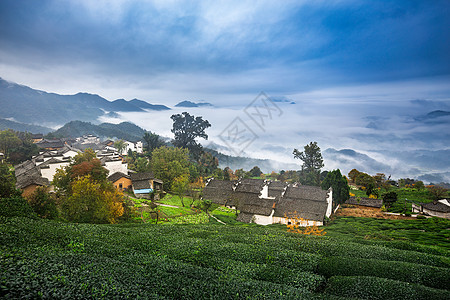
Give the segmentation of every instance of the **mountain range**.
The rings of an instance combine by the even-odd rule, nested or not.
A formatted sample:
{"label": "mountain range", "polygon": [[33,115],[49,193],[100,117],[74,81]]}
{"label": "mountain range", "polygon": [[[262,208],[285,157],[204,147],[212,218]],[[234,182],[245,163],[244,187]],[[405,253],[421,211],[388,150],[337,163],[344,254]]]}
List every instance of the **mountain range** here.
{"label": "mountain range", "polygon": [[177,107],[184,107],[188,108],[197,107],[203,107],[214,106],[210,103],[204,102],[195,102],[187,101],[188,100],[180,102],[174,106]]}
{"label": "mountain range", "polygon": [[74,95],[61,95],[33,89],[29,87],[6,81],[0,78],[0,118],[6,119],[23,123],[30,123],[48,126],[54,126],[61,125],[73,120],[77,120],[95,122],[97,118],[103,115],[119,112],[142,112],[150,110],[158,111],[163,110],[169,110],[170,108],[164,105],[159,105],[151,104],[143,100],[135,99],[128,101],[124,99],[119,99],[110,101],[98,95],[86,93],[78,93]]}

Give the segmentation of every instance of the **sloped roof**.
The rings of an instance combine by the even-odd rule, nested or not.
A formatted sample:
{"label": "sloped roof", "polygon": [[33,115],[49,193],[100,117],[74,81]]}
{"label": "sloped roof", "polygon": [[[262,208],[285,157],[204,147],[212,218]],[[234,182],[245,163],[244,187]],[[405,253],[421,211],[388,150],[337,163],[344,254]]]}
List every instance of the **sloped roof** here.
{"label": "sloped roof", "polygon": [[48,179],[44,178],[39,174],[33,173],[35,174],[24,175],[20,176],[17,178],[16,187],[20,189],[23,189],[33,184],[43,186],[49,186],[49,182]]}
{"label": "sloped roof", "polygon": [[291,215],[295,212],[301,218],[313,221],[323,221],[328,205],[327,201],[328,191],[323,190],[319,187],[313,186],[303,186],[296,187],[288,186],[285,193],[282,197],[278,197],[277,200],[274,216],[279,217],[283,217]]}
{"label": "sloped roof", "polygon": [[39,168],[43,168],[47,167],[51,164],[61,164],[66,163],[66,164],[70,163],[70,160],[66,159],[67,160],[61,160],[53,157],[53,158],[50,159],[39,165]]}
{"label": "sloped roof", "polygon": [[218,204],[223,205],[229,200],[232,195],[234,182],[214,179],[211,179],[208,183],[203,190],[203,198],[210,200],[214,203]]}
{"label": "sloped roof", "polygon": [[125,174],[121,172],[116,172],[114,173],[108,177],[108,180],[112,182],[116,182],[118,180],[122,178],[125,178],[130,179],[130,176]]}
{"label": "sloped roof", "polygon": [[271,181],[268,186],[268,196],[271,197],[277,197],[281,195],[287,185],[285,182],[279,181]]}
{"label": "sloped roof", "polygon": [[274,207],[275,200],[271,199],[263,199],[251,197],[248,197],[241,207],[238,207],[239,211],[244,213],[251,214],[255,214],[268,216],[271,214],[272,210]]}
{"label": "sloped roof", "polygon": [[137,190],[144,189],[150,189],[151,187],[149,180],[141,180],[139,181],[132,181],[132,183],[133,189]]}
{"label": "sloped roof", "polygon": [[238,183],[235,190],[237,192],[248,193],[257,194],[259,195],[263,186],[265,182],[265,180],[261,179],[251,179],[245,178],[247,179],[241,179]]}
{"label": "sloped roof", "polygon": [[36,167],[33,161],[29,160],[28,160],[24,162],[15,166],[14,165],[15,171],[15,176],[17,177],[29,172]]}
{"label": "sloped roof", "polygon": [[441,202],[435,202],[437,203],[430,202],[432,203],[422,203],[423,208],[437,212],[446,213],[450,213],[450,206],[445,204]]}
{"label": "sloped roof", "polygon": [[285,215],[289,216],[295,213],[300,217],[307,220],[316,221],[323,221],[328,205],[326,201],[320,201],[282,197],[277,201],[274,216],[279,217],[285,217]]}
{"label": "sloped roof", "polygon": [[45,139],[36,143],[36,145],[40,148],[62,148],[65,144],[62,140],[58,139],[53,140]]}
{"label": "sloped roof", "polygon": [[288,186],[284,195],[284,197],[289,198],[308,200],[322,201],[326,202],[327,194],[328,196],[328,191],[324,190],[323,191],[320,187],[314,186],[308,186],[302,185],[298,187]]}
{"label": "sloped roof", "polygon": [[141,172],[139,173],[134,173],[130,174],[131,178],[134,184],[134,181],[147,180],[153,179],[154,177],[153,173],[151,172]]}
{"label": "sloped roof", "polygon": [[365,197],[360,197],[359,203],[357,197],[351,196],[345,203],[345,204],[358,205],[369,207],[381,208],[383,204],[383,200],[381,199],[373,199]]}

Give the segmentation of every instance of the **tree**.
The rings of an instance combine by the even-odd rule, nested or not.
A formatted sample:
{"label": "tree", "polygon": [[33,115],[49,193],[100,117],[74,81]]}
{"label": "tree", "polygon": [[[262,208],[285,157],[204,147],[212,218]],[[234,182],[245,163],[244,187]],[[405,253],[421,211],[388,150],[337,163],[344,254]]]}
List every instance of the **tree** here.
{"label": "tree", "polygon": [[189,151],[186,149],[171,147],[162,146],[162,147],[156,149],[152,152],[151,165],[154,176],[164,181],[164,189],[169,191],[172,187],[171,186],[174,179],[185,174],[189,175]]}
{"label": "tree", "polygon": [[17,137],[13,130],[9,129],[8,130],[0,131],[0,150],[4,155],[5,159],[8,159],[10,153],[12,149],[18,147],[22,144],[21,140]]}
{"label": "tree", "polygon": [[146,132],[143,137],[146,153],[151,154],[153,150],[160,147],[164,145],[164,143],[160,138],[160,136],[154,133],[150,132]]}
{"label": "tree", "polygon": [[365,189],[367,196],[371,196],[370,195],[375,193],[376,186],[376,182],[374,178],[368,174],[366,173],[360,172],[355,179],[355,183],[358,185],[362,186]]}
{"label": "tree", "polygon": [[124,201],[123,194],[118,191],[107,179],[108,171],[101,166],[100,160],[96,158],[95,153],[90,149],[88,149],[73,158],[69,166],[62,169],[58,169],[54,177],[53,182],[58,194],[63,217],[69,221],[78,222],[105,223],[115,223],[122,214],[124,210],[123,205]]}
{"label": "tree", "polygon": [[390,208],[394,202],[395,203],[397,201],[398,197],[396,192],[388,192],[383,195],[383,204],[384,204],[386,208]]}
{"label": "tree", "polygon": [[28,202],[36,214],[42,218],[49,219],[55,219],[58,217],[58,213],[55,200],[47,191],[47,188],[43,187],[38,187],[32,195],[27,198]]}
{"label": "tree", "polygon": [[349,198],[349,193],[350,189],[348,185],[347,180],[341,173],[339,169],[327,173],[327,175],[321,184],[322,189],[326,190],[332,187],[333,205],[336,206],[339,204],[345,203]]}
{"label": "tree", "polygon": [[187,174],[183,174],[173,179],[172,185],[172,191],[176,193],[180,198],[182,206],[184,207],[184,203],[183,200],[188,190],[189,184],[189,178]]}
{"label": "tree", "polygon": [[10,169],[8,165],[5,163],[0,163],[0,198],[7,198],[20,195],[20,192],[17,191],[15,187],[16,181],[16,179],[13,173]]}
{"label": "tree", "polygon": [[96,182],[89,175],[78,178],[73,184],[71,195],[62,199],[61,204],[63,214],[66,219],[73,222],[108,223],[115,223],[119,217],[123,214],[123,194],[117,191],[112,184],[106,185]]}
{"label": "tree", "polygon": [[448,194],[446,189],[440,186],[434,185],[428,187],[428,191],[431,193],[433,200],[437,201],[438,200],[445,198]]}
{"label": "tree", "polygon": [[175,137],[173,141],[173,145],[177,147],[189,149],[194,158],[198,158],[202,150],[202,146],[194,140],[198,137],[203,138],[207,140],[208,136],[205,132],[206,129],[212,125],[201,117],[195,117],[186,112],[181,113],[183,114],[177,114],[170,116],[173,121],[173,128],[171,131]]}
{"label": "tree", "polygon": [[319,147],[316,142],[310,142],[310,144],[304,146],[304,151],[300,152],[300,151],[294,148],[293,153],[294,157],[303,161],[302,169],[303,173],[303,177],[306,182],[313,185],[320,185],[320,170],[324,165],[322,155]]}
{"label": "tree", "polygon": [[258,166],[254,166],[249,172],[250,172],[251,177],[260,177],[263,172],[261,170]]}
{"label": "tree", "polygon": [[348,176],[353,183],[356,183],[356,177],[362,172],[360,172],[356,169],[352,169],[348,174]]}
{"label": "tree", "polygon": [[126,143],[124,143],[126,142],[122,140],[118,140],[114,142],[114,147],[118,150],[119,154],[122,154],[127,147]]}
{"label": "tree", "polygon": [[417,181],[414,183],[414,187],[418,189],[419,191],[424,189],[425,187],[424,183],[422,182],[424,181]]}

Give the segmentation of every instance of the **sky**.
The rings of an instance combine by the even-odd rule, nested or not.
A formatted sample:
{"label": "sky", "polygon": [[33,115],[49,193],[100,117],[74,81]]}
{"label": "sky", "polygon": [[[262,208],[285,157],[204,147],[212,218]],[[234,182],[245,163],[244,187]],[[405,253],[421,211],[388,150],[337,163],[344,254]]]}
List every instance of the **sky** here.
{"label": "sky", "polygon": [[[233,117],[241,116],[248,121],[242,111],[262,91],[274,98],[288,101],[279,103],[284,115],[270,126],[270,130],[258,132],[259,141],[249,155],[262,155],[261,149],[283,147],[290,156],[293,145],[300,145],[312,139],[317,140],[326,148],[351,148],[363,152],[402,149],[415,150],[420,149],[431,150],[448,149],[447,122],[432,125],[416,122],[420,116],[436,109],[449,110],[450,88],[450,2],[445,0],[421,1],[320,1],[209,1],[45,0],[1,0],[0,5],[0,77],[41,90],[63,94],[87,92],[101,95],[109,100],[138,98],[149,102],[172,106],[183,100],[205,101],[222,108],[221,112],[205,109],[196,111],[216,121],[209,135],[218,137]],[[150,118],[146,115],[120,115],[123,120],[132,120],[147,129],[157,129],[170,136],[170,122],[162,123],[165,113]],[[391,164],[385,154],[380,160]]]}

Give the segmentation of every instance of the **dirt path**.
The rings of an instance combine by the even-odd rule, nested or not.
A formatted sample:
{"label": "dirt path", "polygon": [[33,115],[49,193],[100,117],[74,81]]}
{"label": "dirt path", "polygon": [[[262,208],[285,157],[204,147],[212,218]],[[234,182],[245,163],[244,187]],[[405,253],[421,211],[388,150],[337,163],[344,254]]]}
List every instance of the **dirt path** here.
{"label": "dirt path", "polygon": [[179,208],[181,207],[177,206],[165,204],[160,203],[156,202],[155,204],[159,205],[157,206],[170,207],[175,208]]}
{"label": "dirt path", "polygon": [[412,220],[417,218],[403,216],[399,215],[386,214],[383,212],[379,210],[373,209],[367,209],[359,208],[353,207],[355,208],[341,208],[336,212],[335,216],[339,216],[346,217],[350,216],[359,217],[375,218],[386,219],[397,219]]}

